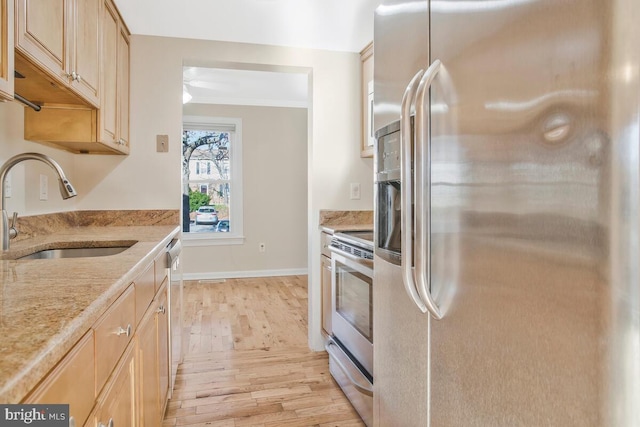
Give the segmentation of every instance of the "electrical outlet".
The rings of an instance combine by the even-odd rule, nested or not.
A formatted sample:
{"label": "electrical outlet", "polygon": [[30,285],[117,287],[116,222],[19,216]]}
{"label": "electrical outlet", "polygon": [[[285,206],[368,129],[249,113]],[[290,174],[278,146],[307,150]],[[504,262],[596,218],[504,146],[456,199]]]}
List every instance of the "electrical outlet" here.
{"label": "electrical outlet", "polygon": [[39,196],[39,200],[44,201],[48,200],[48,176],[46,175],[40,174],[40,185]]}
{"label": "electrical outlet", "polygon": [[264,252],[262,253],[266,252],[266,244],[262,242],[260,243],[259,244],[259,252]]}
{"label": "electrical outlet", "polygon": [[350,186],[350,199],[353,200],[359,200],[360,198],[360,183],[351,183]]}

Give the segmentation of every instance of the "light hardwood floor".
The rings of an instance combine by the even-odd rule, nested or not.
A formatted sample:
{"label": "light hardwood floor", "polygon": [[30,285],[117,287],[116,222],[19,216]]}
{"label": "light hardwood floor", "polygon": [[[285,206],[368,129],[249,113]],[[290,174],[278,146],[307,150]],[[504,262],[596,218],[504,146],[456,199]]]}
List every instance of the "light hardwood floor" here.
{"label": "light hardwood floor", "polygon": [[179,367],[173,396],[169,403],[163,426],[203,426],[226,427],[254,426],[275,427],[312,426],[365,426],[329,373],[327,354],[309,351],[307,344],[307,279],[305,275],[246,279],[228,279],[223,282],[185,281],[185,331],[189,341],[184,363]]}

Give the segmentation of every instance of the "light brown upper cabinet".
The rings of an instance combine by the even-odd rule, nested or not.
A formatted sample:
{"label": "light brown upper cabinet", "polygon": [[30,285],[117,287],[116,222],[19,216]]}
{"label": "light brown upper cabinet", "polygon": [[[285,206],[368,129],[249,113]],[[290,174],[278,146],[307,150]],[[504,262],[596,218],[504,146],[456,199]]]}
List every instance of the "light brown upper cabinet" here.
{"label": "light brown upper cabinet", "polygon": [[[25,76],[24,82],[20,82],[21,95],[31,101],[43,103],[57,100],[57,93],[66,89],[70,92],[71,98],[65,98],[61,102],[82,103],[95,107],[99,107],[100,31],[100,0],[17,0],[16,39],[15,47],[17,56],[16,63],[18,72]],[[48,85],[41,81],[35,80],[48,80]],[[75,95],[79,100],[73,99]]]}
{"label": "light brown upper cabinet", "polygon": [[13,45],[13,21],[14,17],[13,0],[0,0],[0,100],[9,100],[13,99],[14,85],[14,66],[13,62],[14,58]]}
{"label": "light brown upper cabinet", "polygon": [[369,43],[360,53],[361,65],[361,100],[362,110],[361,118],[362,128],[361,151],[361,157],[373,157],[374,147],[373,110],[373,43]]}
{"label": "light brown upper cabinet", "polygon": [[[73,4],[76,27],[85,29],[76,32],[90,32],[90,26],[82,16],[91,16],[95,4],[99,13],[99,28],[98,46],[94,50],[98,55],[98,91],[100,95],[98,107],[69,98],[70,91],[65,92],[63,87],[47,88],[49,95],[42,104],[36,95],[42,91],[30,94],[36,98],[29,99],[43,105],[40,113],[30,109],[25,109],[25,139],[59,147],[75,153],[110,154],[129,154],[129,66],[130,62],[129,33],[112,0],[38,0],[62,5]],[[36,75],[32,61],[25,61],[23,69]],[[90,51],[93,44],[85,41],[75,43]],[[17,90],[22,83],[16,83],[16,93],[29,98]],[[29,80],[31,74],[24,79],[15,79],[19,82]],[[26,4],[37,0],[19,0]],[[77,49],[78,57],[82,57],[81,52]],[[79,70],[89,69],[79,66]],[[21,56],[17,54],[16,63]]]}
{"label": "light brown upper cabinet", "polygon": [[103,26],[103,87],[104,99],[101,111],[101,140],[106,143],[111,143],[128,152],[129,139],[129,35],[111,1],[107,0],[104,4]]}

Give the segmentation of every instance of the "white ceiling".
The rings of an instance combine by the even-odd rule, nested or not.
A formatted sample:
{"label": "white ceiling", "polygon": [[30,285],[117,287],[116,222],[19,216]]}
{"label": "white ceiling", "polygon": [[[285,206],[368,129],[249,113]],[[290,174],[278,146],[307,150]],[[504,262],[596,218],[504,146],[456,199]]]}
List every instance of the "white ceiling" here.
{"label": "white ceiling", "polygon": [[[225,41],[352,52],[358,52],[373,39],[373,11],[381,0],[136,0],[114,0],[132,34]],[[302,107],[307,107],[307,75],[301,74],[185,67],[184,82],[187,89],[193,97],[192,103]]]}
{"label": "white ceiling", "polygon": [[114,0],[132,34],[240,42],[271,45],[314,48],[341,51],[358,52],[373,38],[373,12],[380,0]]}

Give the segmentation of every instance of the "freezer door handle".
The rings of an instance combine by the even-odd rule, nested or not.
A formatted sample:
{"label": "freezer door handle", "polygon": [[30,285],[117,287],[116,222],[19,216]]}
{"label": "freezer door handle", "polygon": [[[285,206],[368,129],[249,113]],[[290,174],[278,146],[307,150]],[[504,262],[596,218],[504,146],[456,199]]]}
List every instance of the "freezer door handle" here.
{"label": "freezer door handle", "polygon": [[430,287],[430,273],[431,255],[430,251],[431,239],[431,169],[430,146],[431,139],[429,134],[430,122],[429,93],[430,86],[440,70],[441,64],[440,60],[435,60],[423,75],[417,90],[415,103],[416,115],[414,123],[415,131],[414,162],[415,205],[415,277],[418,292],[424,304],[434,319],[440,320],[443,316],[438,306],[431,296]]}
{"label": "freezer door handle", "polygon": [[412,206],[412,160],[411,156],[412,150],[412,144],[411,109],[419,82],[425,71],[419,70],[407,86],[402,99],[400,122],[400,159],[401,189],[400,193],[401,205],[401,263],[403,282],[406,292],[422,312],[428,311],[417,291],[413,268],[413,248],[412,241],[413,229]]}

